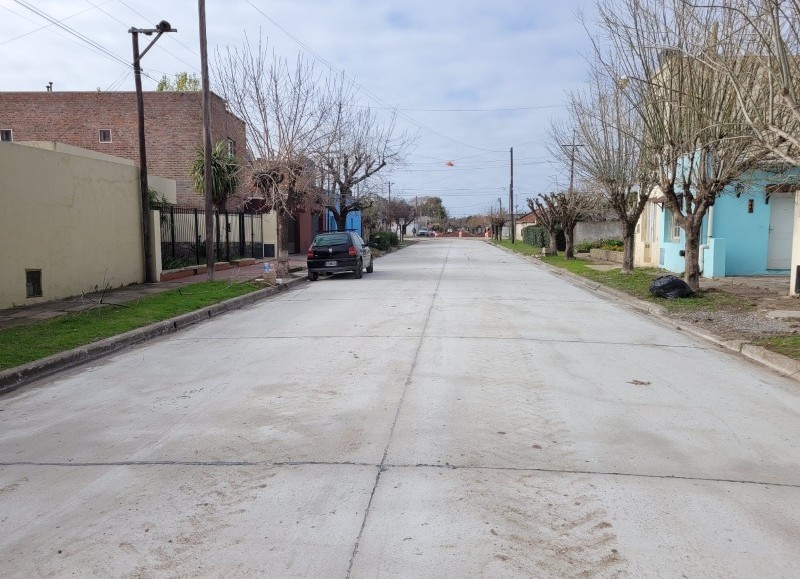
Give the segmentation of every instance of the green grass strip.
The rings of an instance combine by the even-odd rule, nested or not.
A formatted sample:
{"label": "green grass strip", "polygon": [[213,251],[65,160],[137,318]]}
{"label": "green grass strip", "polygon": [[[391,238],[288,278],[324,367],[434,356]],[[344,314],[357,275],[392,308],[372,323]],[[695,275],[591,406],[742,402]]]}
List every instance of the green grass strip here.
{"label": "green grass strip", "polygon": [[225,300],[250,293],[264,287],[255,283],[232,283],[228,280],[196,283],[125,303],[123,307],[103,305],[78,313],[66,314],[56,318],[0,331],[0,370],[5,370],[135,329],[209,306]]}
{"label": "green grass strip", "polygon": [[[654,303],[664,307],[670,312],[711,311],[724,310],[742,310],[751,307],[748,300],[720,291],[700,291],[690,298],[676,299],[667,299],[655,297],[649,292],[649,288],[655,278],[671,273],[666,271],[653,268],[637,268],[629,274],[623,274],[619,268],[603,271],[591,268],[592,263],[582,259],[568,260],[562,255],[541,258],[541,261],[625,293],[642,300]],[[524,255],[535,255],[540,253],[542,249],[522,243],[511,244],[510,241],[502,241],[498,245]]]}
{"label": "green grass strip", "polygon": [[790,336],[783,336],[765,339],[758,343],[770,350],[796,360],[800,360],[800,336],[794,335]]}

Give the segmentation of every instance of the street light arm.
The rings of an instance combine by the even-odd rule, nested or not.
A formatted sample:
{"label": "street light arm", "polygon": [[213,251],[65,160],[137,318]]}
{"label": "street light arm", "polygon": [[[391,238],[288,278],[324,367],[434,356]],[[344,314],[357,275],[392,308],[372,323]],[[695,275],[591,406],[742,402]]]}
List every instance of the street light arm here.
{"label": "street light arm", "polygon": [[144,34],[148,36],[152,35],[153,33],[157,33],[156,37],[150,42],[144,50],[139,53],[137,58],[134,62],[134,64],[140,61],[151,48],[165,32],[177,32],[178,30],[171,27],[169,23],[165,21],[161,21],[155,29],[143,29],[131,28],[128,32],[132,34]]}

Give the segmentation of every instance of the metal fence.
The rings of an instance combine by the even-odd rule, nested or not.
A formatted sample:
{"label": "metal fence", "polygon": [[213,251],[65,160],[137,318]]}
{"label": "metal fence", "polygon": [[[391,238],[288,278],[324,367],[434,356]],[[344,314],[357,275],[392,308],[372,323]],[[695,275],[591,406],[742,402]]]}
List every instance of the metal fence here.
{"label": "metal fence", "polygon": [[[165,270],[206,263],[205,230],[205,211],[193,208],[168,206],[158,208],[160,212],[162,267]],[[263,214],[218,212],[214,210],[213,217],[214,228],[213,247],[215,261],[229,261],[240,258],[264,258],[263,229]]]}

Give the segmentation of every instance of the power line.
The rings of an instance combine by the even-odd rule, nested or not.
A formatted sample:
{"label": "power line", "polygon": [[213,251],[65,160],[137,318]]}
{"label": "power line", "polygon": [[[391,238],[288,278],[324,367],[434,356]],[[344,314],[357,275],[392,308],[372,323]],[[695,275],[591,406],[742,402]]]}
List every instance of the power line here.
{"label": "power line", "polygon": [[[55,24],[50,23],[24,33],[1,42],[0,41],[0,46],[22,38],[50,27]],[[62,18],[62,21],[64,21],[93,10],[91,7]],[[35,22],[33,20],[29,19],[5,6],[0,6],[0,8],[3,8],[8,11],[31,22]],[[100,4],[106,4],[112,0],[106,0]]]}
{"label": "power line", "polygon": [[128,67],[130,64],[124,59],[120,57],[95,41],[84,35],[66,24],[33,6],[24,0],[13,0],[18,4],[37,15],[53,24],[78,39],[96,52],[98,52]]}
{"label": "power line", "polygon": [[[187,50],[192,53],[200,59],[200,54],[191,47],[181,42],[177,35],[168,35],[168,38],[182,46]],[[147,17],[142,14],[123,0],[116,0],[121,4],[127,8],[133,13],[137,15],[147,21],[152,21]]]}
{"label": "power line", "polygon": [[[390,110],[417,112],[509,112],[522,111],[537,110],[555,108],[561,108],[565,105],[542,105],[540,106],[527,107],[487,108],[455,108],[451,109],[437,108],[408,108],[386,107],[370,107],[373,108],[386,108]],[[370,108],[369,105],[360,105],[356,104],[352,106],[366,108]]]}
{"label": "power line", "polygon": [[[14,0],[17,4],[39,16],[74,37],[87,46],[95,53],[109,58],[123,65],[128,69],[131,65],[130,63],[107,48],[54,17],[23,0]],[[157,80],[149,75],[142,73],[153,81]]]}
{"label": "power line", "polygon": [[[131,27],[130,23],[126,23],[115,16],[90,0],[84,0],[88,3],[110,18],[126,27]],[[159,45],[159,49],[185,64],[196,71],[200,72],[198,68],[162,46]],[[145,16],[139,16],[149,21]]]}

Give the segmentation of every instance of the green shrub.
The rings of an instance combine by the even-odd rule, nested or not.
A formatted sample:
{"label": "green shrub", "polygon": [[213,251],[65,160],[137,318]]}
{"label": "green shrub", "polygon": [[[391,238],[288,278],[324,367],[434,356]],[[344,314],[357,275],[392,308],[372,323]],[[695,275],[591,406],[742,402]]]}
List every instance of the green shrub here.
{"label": "green shrub", "polygon": [[[549,232],[542,226],[537,225],[527,227],[522,230],[523,238],[522,240],[525,244],[540,248],[543,247],[549,247]],[[559,251],[564,251],[566,247],[566,241],[564,233],[562,229],[558,229],[556,235],[556,246]]]}
{"label": "green shrub", "polygon": [[523,228],[522,233],[523,239],[523,243],[539,248],[548,246],[549,242],[549,235],[546,229],[541,226],[530,226]]}
{"label": "green shrub", "polygon": [[624,244],[623,241],[616,239],[603,239],[599,240],[600,248],[605,250],[618,251],[623,251]]}
{"label": "green shrub", "polygon": [[385,231],[377,231],[370,234],[369,245],[383,251],[388,251],[391,246],[399,246],[399,239],[396,233]]}

